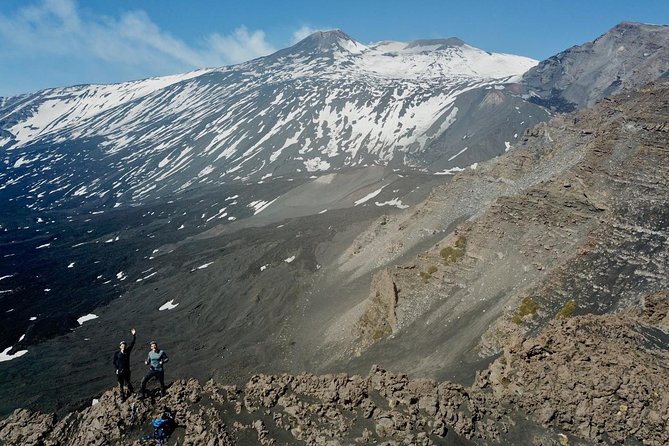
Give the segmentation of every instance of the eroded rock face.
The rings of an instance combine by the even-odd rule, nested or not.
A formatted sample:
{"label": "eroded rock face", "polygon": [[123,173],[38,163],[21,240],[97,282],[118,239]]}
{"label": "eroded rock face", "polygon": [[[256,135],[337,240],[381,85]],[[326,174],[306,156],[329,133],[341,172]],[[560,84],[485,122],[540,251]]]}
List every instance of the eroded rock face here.
{"label": "eroded rock face", "polygon": [[600,316],[588,315],[555,321],[540,335],[530,339],[516,338],[513,343],[505,348],[503,356],[490,367],[487,374],[479,383],[480,387],[490,386],[497,399],[515,405],[531,415],[544,426],[559,428],[596,443],[611,441],[619,443],[635,439],[649,445],[663,445],[669,443],[669,395],[666,391],[669,387],[669,356],[666,350],[659,350],[654,346],[648,348],[657,334],[657,329],[627,315],[612,315]]}
{"label": "eroded rock face", "polygon": [[[635,306],[645,298],[649,307],[657,306],[652,293],[669,288],[669,144],[669,85],[660,81],[634,93],[610,98],[576,114],[557,116],[548,123],[533,128],[503,157],[458,174],[449,184],[436,188],[421,206],[396,217],[386,227],[404,227],[387,233],[406,242],[421,235],[436,234],[434,245],[391,270],[398,291],[396,313],[399,329],[366,351],[375,361],[413,374],[470,382],[476,369],[459,366],[486,358],[493,359],[516,333],[538,333],[552,320],[570,315],[611,313]],[[394,239],[383,235],[368,244],[379,246]],[[454,250],[456,237],[466,240],[465,250]],[[658,307],[653,318],[663,320],[667,313]],[[462,210],[467,210],[466,220],[456,220]]]}
{"label": "eroded rock face", "polygon": [[373,343],[393,333],[397,328],[397,318],[396,314],[397,296],[397,290],[390,271],[384,269],[374,275],[370,288],[370,295],[368,299],[367,309],[360,319],[356,327],[357,332],[361,342],[359,343],[358,351],[363,350]]}
{"label": "eroded rock face", "polygon": [[652,293],[642,299],[643,313],[643,319],[650,323],[658,326],[666,330],[669,330],[669,290],[662,290],[655,293]]}

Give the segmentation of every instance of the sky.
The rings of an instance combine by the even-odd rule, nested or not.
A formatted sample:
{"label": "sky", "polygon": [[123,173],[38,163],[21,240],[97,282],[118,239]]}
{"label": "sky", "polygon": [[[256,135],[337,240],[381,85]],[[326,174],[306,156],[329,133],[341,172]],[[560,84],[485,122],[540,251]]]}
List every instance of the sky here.
{"label": "sky", "polygon": [[669,0],[439,0],[336,0],[244,0],[29,0],[0,0],[0,97],[32,92],[43,88],[90,83],[111,83],[190,71],[200,68],[230,65],[266,55],[295,43],[314,31],[338,28],[363,44],[385,40],[407,40],[458,37],[471,45],[488,51],[515,54],[542,60],[568,48],[594,39],[622,21],[669,24]]}

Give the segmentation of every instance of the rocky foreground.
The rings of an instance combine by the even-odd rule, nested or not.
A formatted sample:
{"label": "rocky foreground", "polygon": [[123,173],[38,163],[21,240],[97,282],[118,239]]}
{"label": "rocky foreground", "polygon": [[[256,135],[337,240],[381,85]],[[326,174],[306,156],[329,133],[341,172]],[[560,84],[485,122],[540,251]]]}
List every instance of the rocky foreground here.
{"label": "rocky foreground", "polygon": [[641,307],[615,315],[567,317],[554,321],[538,337],[516,338],[470,387],[393,373],[374,365],[367,376],[341,374],[255,375],[243,386],[180,380],[173,382],[166,397],[141,400],[133,396],[122,403],[116,389],[105,392],[93,405],[60,417],[19,408],[0,424],[0,443],[8,445],[134,445],[142,435],[151,432],[150,422],[167,408],[175,411],[178,426],[169,444],[192,445],[300,444],[321,445],[367,444],[404,445],[469,444],[533,444],[537,445],[628,444],[666,445],[669,441],[669,355],[665,348],[669,326],[669,291],[646,296]]}

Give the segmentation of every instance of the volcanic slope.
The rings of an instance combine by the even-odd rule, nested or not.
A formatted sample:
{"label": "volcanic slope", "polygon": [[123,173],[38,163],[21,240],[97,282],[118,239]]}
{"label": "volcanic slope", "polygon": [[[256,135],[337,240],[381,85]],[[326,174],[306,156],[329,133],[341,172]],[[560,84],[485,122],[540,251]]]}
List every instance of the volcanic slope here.
{"label": "volcanic slope", "polygon": [[[411,384],[412,391],[428,392],[415,398],[403,393],[409,378],[380,390],[392,410],[426,410],[461,439],[509,444],[525,439],[556,438],[556,432],[542,431],[541,425],[561,430],[576,444],[595,444],[608,438],[664,444],[662,421],[667,412],[666,400],[652,392],[653,386],[667,376],[667,265],[669,260],[667,215],[667,131],[669,119],[669,85],[659,83],[629,96],[616,96],[576,115],[562,116],[527,132],[522,143],[501,158],[456,176],[450,184],[435,189],[422,206],[402,215],[385,215],[362,237],[351,240],[357,231],[341,232],[311,219],[293,221],[281,228],[285,245],[278,245],[274,235],[262,252],[275,252],[275,261],[264,263],[253,251],[225,253],[224,234],[196,240],[176,248],[172,262],[188,259],[191,277],[172,273],[173,278],[152,283],[160,290],[113,302],[98,324],[85,325],[68,337],[36,347],[35,365],[50,364],[49,373],[61,374],[56,345],[66,341],[74,356],[86,354],[85,338],[102,339],[119,321],[112,318],[124,307],[130,315],[142,314],[143,330],[168,325],[179,330],[161,332],[175,353],[170,370],[176,376],[216,376],[220,383],[243,375],[241,370],[361,370],[364,376],[373,362],[418,377],[457,381],[438,385],[430,382]],[[243,280],[231,282],[233,296],[207,296],[206,302],[195,296],[235,263]],[[245,386],[276,389],[278,398],[312,377],[253,377]],[[397,434],[402,417],[391,412],[371,412],[376,424],[388,426],[374,435],[397,440],[408,434]],[[164,301],[166,291],[178,286],[189,290],[171,303],[178,306],[165,314],[147,313],[142,300]],[[66,368],[77,383],[82,372],[101,385],[107,372],[95,361],[82,358],[76,368]],[[367,386],[365,378],[322,376],[308,393],[342,385]],[[475,188],[487,195],[467,209],[460,191]],[[43,389],[50,394],[75,395],[80,384],[65,382],[58,388]],[[301,234],[296,258],[282,258],[295,231]],[[17,361],[16,372],[38,378],[43,375],[29,364]],[[355,283],[367,271],[378,271],[371,290]],[[633,379],[617,382],[598,377],[619,377],[630,364],[636,365]],[[204,268],[195,253],[213,254],[218,248],[217,262]],[[363,254],[379,260],[378,265],[364,266],[356,260]],[[253,287],[272,282],[275,288],[239,290],[240,283]],[[263,229],[250,229],[249,236],[262,241]],[[426,242],[432,246],[416,257],[411,253]],[[21,390],[21,376],[12,374],[10,378]],[[180,399],[182,383],[175,383],[175,397]],[[249,399],[242,411],[257,411]],[[278,400],[269,398],[265,403],[270,411]],[[270,272],[270,282],[256,280]],[[518,408],[532,418],[524,422]],[[231,242],[245,245],[239,235]],[[618,421],[622,415],[628,420],[623,427]],[[430,397],[438,401],[433,412]],[[351,311],[341,310],[349,302]]]}
{"label": "volcanic slope", "polygon": [[[410,166],[433,169],[460,168],[499,154],[526,127],[549,117],[546,110],[511,93],[500,105],[496,99],[506,87],[502,84],[517,78],[537,62],[526,57],[485,52],[456,39],[377,43],[366,47],[340,31],[317,32],[292,47],[236,66],[196,71],[182,75],[111,85],[93,85],[51,89],[2,101],[0,112],[0,145],[2,161],[0,199],[12,198],[30,209],[42,210],[83,205],[95,201],[106,207],[143,202],[189,190],[194,186],[246,181],[372,165]],[[458,129],[451,137],[448,128],[463,119],[472,125],[467,132]],[[469,91],[482,89],[490,94],[464,95]],[[495,121],[495,129],[507,128],[493,133],[486,130]]]}
{"label": "volcanic slope", "polygon": [[[301,351],[315,351],[308,335],[318,325],[326,331],[325,339],[315,341],[322,349],[313,364],[363,371],[373,362],[415,374],[470,383],[475,371],[498,354],[508,340],[520,334],[538,331],[553,319],[574,315],[618,313],[643,301],[645,297],[669,288],[669,197],[668,170],[669,88],[664,82],[631,94],[613,97],[577,114],[559,116],[526,132],[522,141],[505,156],[455,177],[451,183],[436,188],[422,205],[399,215],[384,217],[360,236],[326,271],[327,279],[343,288],[369,273],[375,273],[366,301],[353,300],[347,310],[316,317],[319,308],[327,308],[328,296],[313,299],[301,335],[293,336],[306,342]],[[360,356],[349,362],[350,354]]]}
{"label": "volcanic slope", "polygon": [[575,46],[545,60],[524,74],[522,82],[528,90],[531,101],[557,111],[568,112],[583,107],[593,105],[596,101],[626,89],[636,89],[651,81],[669,74],[669,26],[644,24],[624,21],[590,43]]}
{"label": "volcanic slope", "polygon": [[[3,159],[0,171],[0,194],[5,212],[0,218],[0,253],[6,261],[0,267],[0,308],[7,318],[0,331],[0,350],[5,351],[22,336],[24,347],[76,327],[78,318],[119,296],[127,286],[128,270],[154,258],[153,251],[227,223],[237,222],[263,211],[263,216],[249,223],[257,227],[269,214],[292,216],[343,208],[361,199],[363,183],[334,181],[320,169],[345,172],[349,165],[386,162],[429,167],[435,173],[448,176],[509,149],[526,126],[549,117],[544,110],[523,108],[522,84],[502,83],[502,73],[521,71],[531,62],[515,56],[488,54],[453,39],[379,43],[364,47],[339,31],[314,34],[298,44],[273,55],[237,66],[115,85],[54,89],[2,101]],[[359,143],[366,148],[370,138],[349,140],[347,126],[328,129],[321,110],[337,110],[337,122],[350,122],[351,113],[367,108],[366,96],[386,98],[369,110],[381,134],[390,128],[386,121],[397,118],[400,126],[427,113],[438,102],[446,108],[448,128],[426,139],[411,129],[411,137],[395,131],[378,137],[386,141],[395,161],[384,160],[390,152],[355,149],[360,158],[337,164],[334,157],[317,155],[321,161],[279,169],[284,151],[271,141],[291,140],[291,126],[268,126],[255,120],[253,135],[227,131],[247,119],[293,114],[292,123],[305,119],[304,126],[317,125],[310,130],[338,137],[344,151]],[[256,160],[243,159],[244,168],[262,165],[272,171],[255,177],[216,173],[230,161],[198,144],[169,149],[180,141],[171,131],[189,131],[223,110],[231,112],[208,123],[199,135],[224,134],[241,140],[264,139]],[[378,182],[378,204],[404,207],[413,189]],[[281,197],[292,188],[311,181],[316,174],[322,177],[319,187]],[[656,64],[645,64],[636,71],[642,79],[658,76]],[[595,64],[589,69],[587,78],[606,78],[612,74]],[[301,103],[307,85],[325,102]],[[294,142],[301,153],[310,144],[306,129]],[[95,265],[78,282],[70,280],[83,264]],[[648,33],[640,32],[630,44],[645,48]],[[169,93],[195,85],[201,95]],[[590,56],[601,59],[605,48],[595,44]],[[134,281],[157,273],[148,265]],[[244,93],[244,112],[231,118]],[[620,27],[645,30],[645,25],[623,23]],[[297,199],[315,202],[298,211]],[[323,136],[319,147],[330,147],[332,140]],[[607,42],[618,27],[597,40]],[[405,186],[427,176],[419,172]],[[198,123],[188,121],[190,114],[204,120]],[[332,105],[340,99],[348,104],[339,108]],[[649,35],[664,35],[661,26]],[[98,285],[84,288],[77,284],[93,282]],[[402,166],[402,176],[414,175]],[[219,143],[223,146],[236,143],[229,139]],[[294,160],[307,162],[302,153]],[[337,196],[329,202],[318,197]],[[558,62],[550,70],[562,70]],[[369,178],[377,177],[371,168]]]}
{"label": "volcanic slope", "polygon": [[[91,356],[91,351],[127,335],[126,325],[136,325],[143,337],[159,335],[174,357],[169,370],[175,376],[218,377],[222,382],[259,371],[348,370],[366,372],[373,361],[401,371],[470,383],[476,370],[491,362],[503,344],[524,330],[538,330],[555,315],[613,311],[666,286],[666,220],[661,212],[666,206],[665,135],[666,87],[659,86],[628,98],[619,97],[573,117],[561,116],[518,137],[524,140],[495,163],[474,165],[431,195],[423,205],[398,216],[409,190],[417,201],[440,176],[425,175],[421,178],[383,168],[364,168],[355,173],[270,179],[231,185],[224,189],[205,182],[187,188],[184,201],[157,200],[148,208],[121,205],[115,210],[86,209],[82,215],[54,212],[65,220],[58,235],[52,233],[58,220],[29,213],[16,218],[19,230],[18,220],[35,218],[43,233],[27,234],[19,251],[8,237],[2,248],[20,264],[21,253],[39,252],[47,262],[57,258],[61,267],[54,275],[63,275],[83,264],[88,279],[114,283],[94,319],[65,336],[32,347],[24,357],[1,364],[10,384],[2,387],[3,413],[21,405],[49,408],[91,395],[108,386],[110,378],[106,360]],[[77,259],[50,250],[80,243],[65,237],[69,216],[89,244]],[[326,199],[288,220],[298,197],[323,195]],[[32,333],[12,332],[12,355],[25,348]],[[3,284],[14,285],[18,277],[1,275]],[[139,211],[148,224],[133,228]],[[99,272],[96,265],[111,257],[114,261]],[[240,191],[252,192],[233,205]],[[221,219],[240,216],[240,220],[221,224]],[[134,370],[138,370],[141,357],[134,357]],[[101,220],[109,227],[92,228]],[[361,355],[349,362],[349,354]],[[358,236],[377,217],[372,227]]]}
{"label": "volcanic slope", "polygon": [[[632,94],[613,97],[575,115],[562,116],[527,132],[522,143],[507,155],[454,178],[451,183],[435,190],[423,206],[407,215],[384,216],[370,233],[350,244],[350,248],[311,274],[329,280],[339,267],[338,287],[361,273],[348,262],[386,243],[390,248],[381,259],[393,263],[417,245],[426,228],[439,242],[408,264],[383,270],[377,275],[361,318],[349,327],[337,319],[327,352],[332,355],[337,345],[359,335],[349,347],[361,354],[356,365],[378,360],[417,375],[451,375],[474,382],[468,386],[393,373],[374,365],[366,375],[336,374],[254,374],[242,386],[174,380],[166,397],[120,401],[116,389],[103,393],[97,401],[63,417],[18,409],[0,423],[0,440],[10,445],[95,443],[102,437],[111,444],[132,444],[167,406],[176,411],[179,425],[173,437],[185,444],[327,444],[340,443],[453,444],[574,444],[667,444],[669,401],[665,392],[669,367],[669,226],[668,222],[669,84],[659,83]],[[280,333],[298,341],[274,349],[265,341],[253,354],[265,351],[267,368],[285,353],[298,359],[307,339],[322,343],[322,325],[299,337],[287,330]],[[191,366],[201,371],[204,364],[218,365],[207,341],[213,338],[200,317],[196,330],[201,338],[189,336]],[[470,214],[449,215],[462,201],[457,191],[488,183],[488,203],[470,208]],[[322,307],[313,295],[301,314],[284,315],[304,331],[305,319],[324,324]],[[233,347],[219,367],[241,360],[240,351]],[[285,304],[281,303],[259,317],[272,326],[271,316]],[[488,357],[488,366],[477,365],[474,356]],[[313,259],[320,262],[329,257],[321,251]],[[245,350],[255,344],[247,337]]]}

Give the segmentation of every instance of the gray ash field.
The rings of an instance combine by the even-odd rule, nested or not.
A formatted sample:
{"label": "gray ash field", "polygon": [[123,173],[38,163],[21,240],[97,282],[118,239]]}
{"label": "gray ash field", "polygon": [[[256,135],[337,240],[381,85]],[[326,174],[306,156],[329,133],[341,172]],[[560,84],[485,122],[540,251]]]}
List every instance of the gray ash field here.
{"label": "gray ash field", "polygon": [[[111,355],[118,341],[128,337],[129,328],[136,327],[140,337],[133,358],[133,369],[138,379],[149,339],[156,338],[173,357],[167,376],[176,377],[221,375],[238,380],[255,370],[273,372],[302,369],[301,353],[294,351],[295,342],[288,334],[321,267],[324,253],[342,250],[342,242],[378,216],[401,211],[395,206],[375,205],[401,197],[400,206],[414,205],[429,193],[429,183],[443,183],[444,178],[414,173],[407,175],[380,168],[368,168],[336,175],[192,191],[174,200],[158,200],[146,205],[70,215],[65,211],[28,216],[3,224],[2,256],[7,256],[0,276],[9,276],[0,283],[8,291],[1,295],[3,349],[12,346],[8,354],[28,350],[27,355],[0,364],[6,379],[0,390],[2,414],[24,405],[50,410],[72,401],[83,400],[111,385]],[[271,201],[278,197],[287,202],[258,211],[249,203]],[[290,206],[292,200],[302,203],[303,194],[319,195],[309,206]],[[385,186],[376,197],[358,205],[354,202]],[[76,319],[89,314],[98,316],[80,325]],[[227,206],[227,215],[221,218],[220,208]],[[158,310],[165,304],[172,309]]]}

